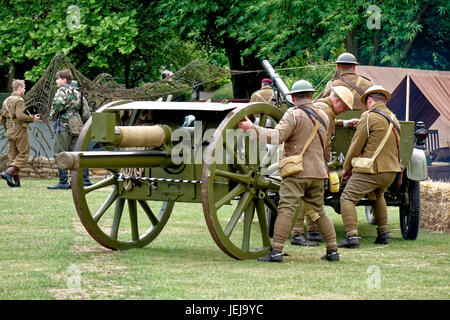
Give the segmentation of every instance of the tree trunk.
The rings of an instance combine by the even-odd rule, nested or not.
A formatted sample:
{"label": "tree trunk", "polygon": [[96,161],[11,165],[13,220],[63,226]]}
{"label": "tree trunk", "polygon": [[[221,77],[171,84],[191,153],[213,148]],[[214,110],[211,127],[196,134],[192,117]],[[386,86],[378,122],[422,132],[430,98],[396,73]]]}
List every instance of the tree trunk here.
{"label": "tree trunk", "polygon": [[[402,50],[405,57],[408,53],[410,48],[417,36],[420,32],[417,32],[415,36],[402,47]],[[418,22],[419,22],[423,14],[431,5],[433,3],[428,2],[422,8],[416,17],[415,21]]]}
{"label": "tree trunk", "polygon": [[352,53],[355,57],[358,62],[359,59],[359,51],[358,53],[359,46],[358,42],[355,38],[354,34],[354,30],[352,30],[348,32],[345,39],[345,45],[347,52]]}
{"label": "tree trunk", "polygon": [[[227,57],[230,65],[230,70],[243,70],[243,67],[241,59],[241,52],[238,46],[234,44],[235,45],[229,45],[225,48]],[[231,79],[233,88],[233,98],[248,98],[246,87],[245,79],[243,75],[239,74],[235,75],[232,75]]]}
{"label": "tree trunk", "polygon": [[130,73],[131,59],[128,55],[126,58],[125,56],[125,69],[124,73],[125,79],[125,85],[127,89],[130,88]]}
{"label": "tree trunk", "polygon": [[371,54],[371,56],[369,60],[368,65],[374,65],[377,55],[379,47],[379,39],[380,31],[378,28],[375,32],[374,43],[374,49]]}
{"label": "tree trunk", "polygon": [[12,83],[15,77],[14,73],[15,73],[14,65],[11,65],[9,70],[8,77],[7,86],[7,90],[8,92],[12,92]]}
{"label": "tree trunk", "polygon": [[[231,39],[225,49],[227,55],[231,70],[236,71],[248,71],[261,70],[262,68],[260,60],[255,58],[252,56],[242,57],[241,55],[242,49],[245,49],[242,44],[237,43]],[[261,80],[268,76],[265,74],[258,74],[255,72],[245,73],[232,75],[233,94],[234,98],[249,99],[254,91],[259,90]]]}
{"label": "tree trunk", "polygon": [[[248,97],[249,99],[252,93],[261,88],[261,80],[268,77],[267,72],[259,73],[254,72],[243,75],[246,79],[247,83],[246,86]],[[259,70],[263,69],[262,64],[261,66],[261,61],[253,56],[244,57],[244,70]]]}

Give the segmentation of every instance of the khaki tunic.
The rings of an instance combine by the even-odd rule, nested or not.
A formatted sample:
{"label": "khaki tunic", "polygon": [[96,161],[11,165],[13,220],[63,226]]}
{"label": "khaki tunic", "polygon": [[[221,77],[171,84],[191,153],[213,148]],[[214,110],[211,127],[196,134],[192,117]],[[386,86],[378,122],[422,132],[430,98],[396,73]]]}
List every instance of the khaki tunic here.
{"label": "khaki tunic", "polygon": [[[259,137],[267,138],[267,143],[275,145],[284,143],[284,153],[282,157],[288,157],[293,155],[300,154],[309,136],[313,130],[314,124],[307,114],[298,108],[292,107],[286,111],[282,118],[274,129],[268,129],[257,126],[254,127]],[[324,158],[324,149],[327,138],[327,133],[320,123],[318,132],[303,155],[303,164],[304,170],[292,176],[298,178],[328,178],[327,165]],[[307,105],[314,109],[329,126],[329,120],[326,114],[312,104],[310,99],[297,102],[300,105]]]}
{"label": "khaki tunic", "polygon": [[[294,213],[302,200],[310,206],[317,214],[316,220],[327,244],[327,250],[337,249],[336,236],[332,223],[326,215],[324,208],[324,178],[328,178],[326,163],[324,157],[324,149],[327,137],[326,129],[320,122],[318,132],[303,155],[303,163],[304,171],[282,179],[280,186],[280,197],[274,229],[272,248],[276,250],[282,251],[286,240],[291,230]],[[260,140],[267,139],[267,143],[276,144],[284,143],[284,157],[300,154],[314,127],[313,122],[306,113],[298,108],[294,107],[287,110],[280,121],[274,129],[268,129],[257,126],[255,128]],[[298,106],[306,105],[315,110],[328,126],[329,122],[328,115],[312,104],[310,99],[302,99],[296,102]]]}
{"label": "khaki tunic", "polygon": [[320,98],[324,98],[328,97],[331,93],[331,86],[335,87],[336,86],[342,86],[346,87],[351,90],[354,97],[353,110],[367,110],[367,106],[361,102],[361,95],[353,88],[348,84],[340,78],[344,77],[350,81],[358,88],[364,93],[369,87],[374,84],[368,79],[364,77],[357,75],[353,70],[349,71],[344,70],[338,77],[333,79],[328,82],[324,90],[320,96]]}
{"label": "khaki tunic", "polygon": [[[343,167],[347,170],[352,170],[351,161],[354,157],[360,157],[371,158],[383,139],[388,129],[390,123],[381,115],[373,112],[365,111],[362,115],[356,131],[346,156]],[[398,160],[398,151],[396,137],[394,133],[395,127],[394,127],[384,146],[378,155],[374,162],[374,167],[375,173],[394,172],[400,172],[401,170]],[[390,116],[392,113],[383,102],[379,102],[374,105],[373,109],[378,109]],[[400,128],[400,125],[394,114],[394,121]],[[398,139],[401,135],[397,133]]]}
{"label": "khaki tunic", "polygon": [[266,86],[262,86],[261,89],[253,93],[251,97],[250,102],[261,102],[269,104],[274,105],[274,101],[271,100],[274,98],[274,92],[272,87],[267,85]]}
{"label": "khaki tunic", "polygon": [[315,106],[324,111],[327,116],[329,120],[328,128],[327,133],[327,139],[325,149],[325,159],[328,163],[330,161],[331,147],[331,141],[335,131],[336,117],[333,110],[332,105],[331,99],[328,97],[323,99],[319,99],[314,102],[314,106]]}
{"label": "khaki tunic", "polygon": [[4,101],[1,113],[0,120],[6,131],[6,135],[8,142],[8,158],[11,166],[17,167],[19,169],[23,168],[27,163],[30,151],[30,146],[28,132],[27,133],[28,123],[33,121],[34,116],[24,114],[25,108],[25,103],[22,97],[14,93]]}

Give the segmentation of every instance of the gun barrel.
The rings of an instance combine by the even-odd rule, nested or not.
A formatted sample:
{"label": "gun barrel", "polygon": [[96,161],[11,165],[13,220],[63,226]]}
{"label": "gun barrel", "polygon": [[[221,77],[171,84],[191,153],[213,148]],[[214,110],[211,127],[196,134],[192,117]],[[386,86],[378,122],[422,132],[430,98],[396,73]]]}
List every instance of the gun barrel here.
{"label": "gun barrel", "polygon": [[282,79],[271,65],[268,60],[262,60],[262,65],[275,85],[282,94],[287,102],[293,105],[294,104],[291,96],[289,93],[290,91]]}
{"label": "gun barrel", "polygon": [[128,152],[92,151],[66,152],[59,153],[56,159],[56,162],[59,169],[64,170],[75,170],[81,168],[135,168],[158,167],[171,167],[173,164],[170,154],[164,151],[155,150],[153,151],[132,151]]}

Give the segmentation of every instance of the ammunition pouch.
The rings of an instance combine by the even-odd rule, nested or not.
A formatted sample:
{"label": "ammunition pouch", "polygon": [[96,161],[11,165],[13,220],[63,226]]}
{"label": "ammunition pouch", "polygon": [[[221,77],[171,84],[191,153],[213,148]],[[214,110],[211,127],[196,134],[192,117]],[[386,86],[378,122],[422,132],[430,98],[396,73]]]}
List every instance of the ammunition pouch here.
{"label": "ammunition pouch", "polygon": [[362,173],[374,174],[375,173],[374,166],[374,158],[354,157],[351,162],[353,168],[352,169],[353,172]]}
{"label": "ammunition pouch", "polygon": [[302,160],[303,154],[298,154],[300,155],[295,155],[287,157],[284,158],[279,161],[278,165],[280,169],[280,177],[283,178],[294,175],[298,173],[303,171],[303,164]]}
{"label": "ammunition pouch", "polygon": [[304,170],[303,165],[303,155],[306,150],[309,146],[317,132],[319,123],[319,121],[316,121],[313,130],[307,140],[305,144],[301,153],[300,154],[282,158],[279,162],[280,173],[280,177],[283,178],[294,175],[303,171]]}
{"label": "ammunition pouch", "polygon": [[71,116],[69,119],[68,127],[69,133],[73,136],[79,136],[79,134],[80,134],[84,124],[80,118],[75,116]]}

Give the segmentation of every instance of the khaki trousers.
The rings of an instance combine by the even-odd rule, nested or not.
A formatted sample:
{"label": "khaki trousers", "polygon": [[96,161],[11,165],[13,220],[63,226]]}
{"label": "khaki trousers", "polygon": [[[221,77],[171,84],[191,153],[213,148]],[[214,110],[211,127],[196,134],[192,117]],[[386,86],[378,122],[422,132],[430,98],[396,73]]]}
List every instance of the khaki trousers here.
{"label": "khaki trousers", "polygon": [[74,151],[75,146],[78,138],[78,136],[71,136],[68,131],[61,131],[56,133],[54,139],[53,147],[54,159],[60,152],[73,151]]}
{"label": "khaki trousers", "polygon": [[388,231],[388,227],[387,208],[384,193],[392,183],[396,176],[396,172],[388,172],[386,173],[371,174],[357,173],[353,173],[348,181],[344,190],[340,198],[341,214],[346,232],[346,236],[353,236],[358,235],[356,203],[366,195],[371,193],[371,198],[375,196],[375,201],[374,212],[376,221],[378,226],[377,232]]}
{"label": "khaki trousers", "polygon": [[319,229],[326,244],[329,251],[337,248],[336,236],[334,227],[331,221],[324,211],[324,179],[304,178],[287,177],[282,180],[279,193],[280,197],[278,208],[278,213],[274,228],[274,234],[272,248],[276,250],[282,251],[286,240],[289,236],[292,226],[292,220],[296,210],[300,204],[302,200],[313,210],[314,216],[310,218],[318,223]]}
{"label": "khaki trousers", "polygon": [[313,211],[308,205],[304,204],[301,208],[295,225],[293,229],[293,234],[304,234],[304,223],[306,220],[306,227],[308,232],[313,231],[319,231],[318,226],[315,222],[314,223],[310,217],[313,213]]}
{"label": "khaki trousers", "polygon": [[9,165],[22,169],[27,163],[29,158],[30,150],[30,145],[28,133],[26,128],[22,126],[20,122],[14,123],[7,123],[7,132],[6,134],[9,148],[8,153]]}

